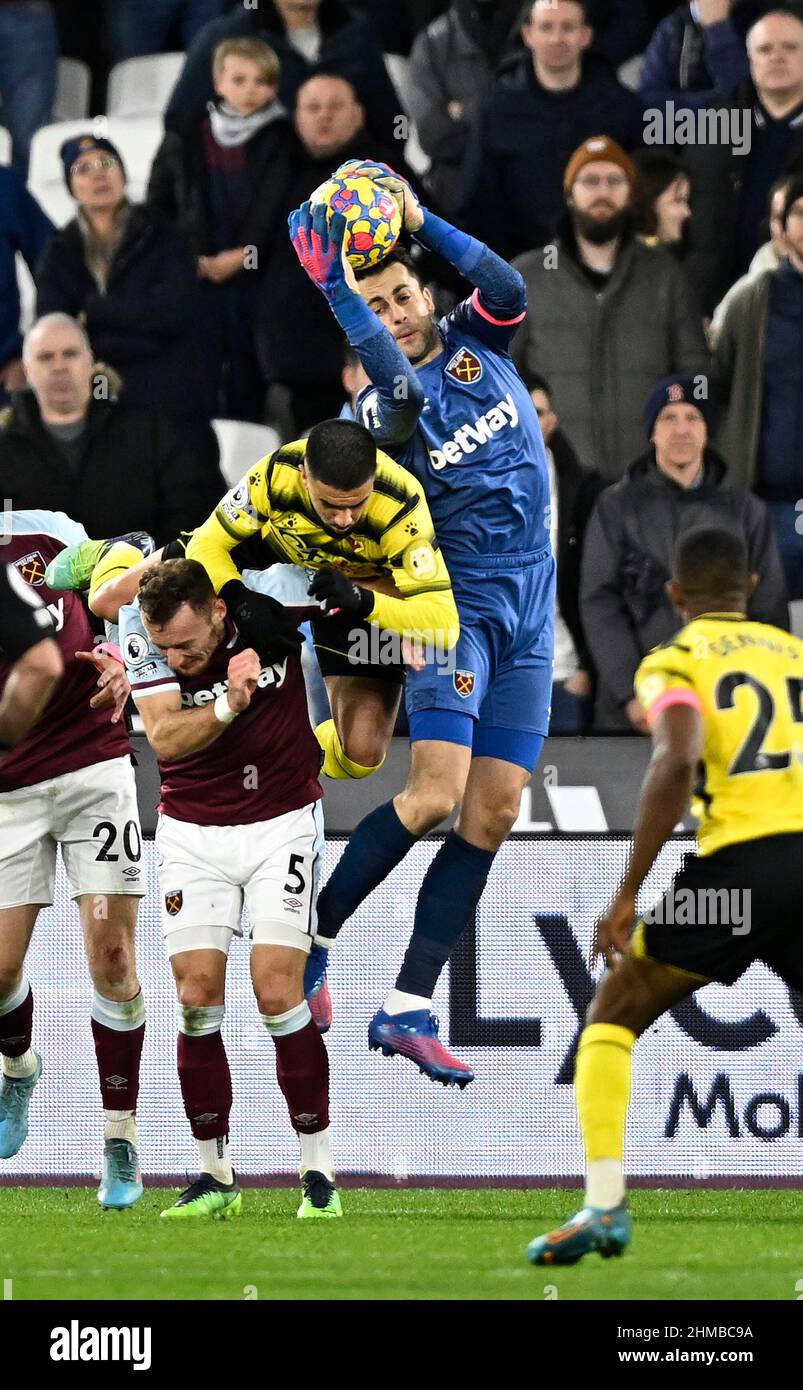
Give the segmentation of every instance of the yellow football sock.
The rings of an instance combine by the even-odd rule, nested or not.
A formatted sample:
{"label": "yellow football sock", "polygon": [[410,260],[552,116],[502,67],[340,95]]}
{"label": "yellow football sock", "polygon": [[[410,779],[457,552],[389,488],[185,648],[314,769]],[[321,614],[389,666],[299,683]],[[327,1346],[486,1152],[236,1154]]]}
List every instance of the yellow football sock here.
{"label": "yellow football sock", "polygon": [[117,542],[108,550],[95,567],[92,573],[88,595],[90,604],[101,586],[110,580],[119,578],[120,575],[143,561],[142,551],[127,542]]}
{"label": "yellow football sock", "polygon": [[578,1115],[584,1141],[588,1166],[599,1160],[617,1160],[620,1164],[623,1157],[625,1124],[631,1085],[631,1052],[637,1036],[631,1030],[614,1024],[600,1023],[587,1026],[581,1034],[576,1061],[575,1092]]}
{"label": "yellow football sock", "polygon": [[384,756],[376,766],[363,766],[348,758],[344,752],[334,721],[330,719],[316,727],[315,735],[325,755],[322,770],[323,774],[336,780],[359,779],[367,778],[380,768],[384,761]]}

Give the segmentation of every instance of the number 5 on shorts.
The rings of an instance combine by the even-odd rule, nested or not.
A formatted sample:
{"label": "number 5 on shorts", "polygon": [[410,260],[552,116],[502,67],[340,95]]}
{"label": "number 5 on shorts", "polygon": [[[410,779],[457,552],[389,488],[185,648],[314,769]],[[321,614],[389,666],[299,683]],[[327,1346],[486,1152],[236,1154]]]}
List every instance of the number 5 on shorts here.
{"label": "number 5 on shorts", "polygon": [[303,894],[306,888],[306,880],[298,865],[304,865],[304,854],[292,853],[289,858],[288,871],[288,880],[284,886],[284,891],[297,896]]}

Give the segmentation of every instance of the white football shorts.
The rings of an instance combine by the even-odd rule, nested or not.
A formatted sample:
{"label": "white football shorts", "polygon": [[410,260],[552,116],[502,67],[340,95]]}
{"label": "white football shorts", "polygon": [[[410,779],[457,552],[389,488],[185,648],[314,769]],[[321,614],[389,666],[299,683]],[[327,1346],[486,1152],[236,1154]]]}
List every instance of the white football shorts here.
{"label": "white football shorts", "polygon": [[323,849],[323,820],[320,800],[274,818],[244,825],[204,826],[160,814],[155,837],[159,870],[163,925],[168,955],[199,949],[216,949],[228,954],[232,936],[242,934],[241,918],[245,906],[253,944],[289,946],[309,953],[316,928],[316,904]]}
{"label": "white football shorts", "polygon": [[0,909],[32,904],[49,905],[53,903],[58,846],[61,851],[73,899],[85,894],[144,896],[147,892],[134,772],[130,757],[124,754],[33,785],[0,794]]}

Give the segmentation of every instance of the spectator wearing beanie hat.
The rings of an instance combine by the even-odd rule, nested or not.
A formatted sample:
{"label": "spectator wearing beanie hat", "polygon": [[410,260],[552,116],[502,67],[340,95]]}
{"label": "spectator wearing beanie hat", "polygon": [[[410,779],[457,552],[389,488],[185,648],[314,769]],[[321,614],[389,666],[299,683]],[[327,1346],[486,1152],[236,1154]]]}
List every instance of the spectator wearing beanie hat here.
{"label": "spectator wearing beanie hat", "polygon": [[628,460],[639,450],[644,397],[655,381],[672,373],[705,374],[709,365],[702,324],[680,265],[664,248],[645,246],[633,231],[632,203],[637,174],[629,155],[607,135],[589,137],[569,158],[563,181],[566,211],[554,243],[518,258],[515,263],[527,284],[529,311],[512,345],[513,358],[524,378],[547,374],[552,384],[556,408],[581,458],[608,480],[619,479]]}
{"label": "spectator wearing beanie hat", "polygon": [[146,406],[172,421],[207,472],[211,486],[219,486],[218,449],[212,428],[201,360],[197,344],[198,284],[194,261],[182,236],[147,206],[132,205],[126,196],[126,174],[121,154],[110,140],[89,133],[66,140],[60,150],[65,180],[78,208],[76,218],[54,234],[37,272],[37,317],[58,311],[79,319],[85,326],[95,358],[111,365],[122,379],[122,399],[129,404]]}
{"label": "spectator wearing beanie hat", "polygon": [[527,51],[501,68],[493,90],[479,108],[466,145],[458,210],[467,230],[508,259],[546,243],[551,238],[562,209],[563,174],[573,150],[596,131],[605,130],[624,150],[641,147],[643,135],[643,106],[637,95],[620,84],[606,61],[590,51],[595,36],[591,21],[592,6],[584,0],[533,0],[520,33]]}
{"label": "spectator wearing beanie hat", "polygon": [[[803,484],[803,174],[789,179],[782,211],[785,255],[776,269],[766,271],[736,290],[728,305],[717,341],[715,360],[715,380],[724,407],[718,442],[730,463],[736,478],[763,498],[769,507],[791,598],[795,603],[803,599],[803,538],[798,530]],[[797,612],[792,612],[796,631],[799,625]]]}
{"label": "spectator wearing beanie hat", "polygon": [[648,731],[643,711],[634,697],[633,676],[643,656],[655,646],[668,641],[680,624],[665,590],[671,576],[674,551],[680,537],[695,526],[725,526],[744,537],[750,568],[760,576],[748,608],[749,617],[788,628],[788,611],[782,570],[767,509],[753,494],[735,484],[721,455],[707,442],[716,414],[705,377],[673,374],[650,391],[644,410],[644,429],[651,446],[633,462],[622,479],[599,496],[586,532],[581,571],[580,614],[585,637],[598,673],[595,727],[598,731]]}

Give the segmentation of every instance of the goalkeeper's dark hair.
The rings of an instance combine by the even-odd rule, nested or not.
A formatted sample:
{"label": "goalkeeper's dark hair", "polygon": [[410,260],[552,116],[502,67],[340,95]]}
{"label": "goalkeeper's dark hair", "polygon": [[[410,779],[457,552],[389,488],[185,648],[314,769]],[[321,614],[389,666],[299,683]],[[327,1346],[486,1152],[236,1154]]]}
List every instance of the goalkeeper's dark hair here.
{"label": "goalkeeper's dark hair", "polygon": [[162,562],[145,571],[141,579],[138,594],[141,612],[147,621],[158,627],[163,627],[173,619],[180,608],[186,603],[197,613],[206,612],[215,598],[215,591],[208,573],[201,564],[194,560],[178,559]]}
{"label": "goalkeeper's dark hair", "polygon": [[366,428],[354,421],[343,419],[330,419],[317,424],[311,430],[306,443],[305,459],[310,474],[316,481],[344,492],[348,492],[358,488],[374,476],[377,465],[377,449],[372,437]]}
{"label": "goalkeeper's dark hair", "polygon": [[416,280],[423,289],[424,281],[408,249],[398,242],[393,251],[376,264],[355,271],[355,278],[359,282],[381,273],[395,264],[402,265]]}
{"label": "goalkeeper's dark hair", "polygon": [[710,526],[700,526],[689,531],[678,543],[675,554],[674,576],[687,596],[700,595],[725,598],[745,594],[749,569],[746,545],[741,535],[725,528]]}

